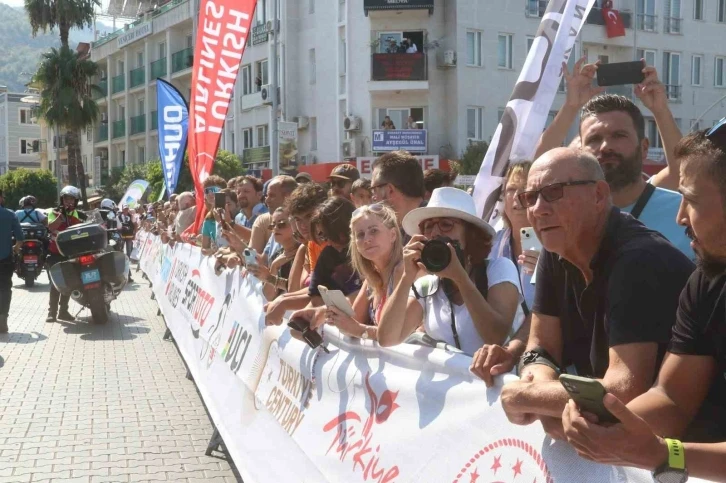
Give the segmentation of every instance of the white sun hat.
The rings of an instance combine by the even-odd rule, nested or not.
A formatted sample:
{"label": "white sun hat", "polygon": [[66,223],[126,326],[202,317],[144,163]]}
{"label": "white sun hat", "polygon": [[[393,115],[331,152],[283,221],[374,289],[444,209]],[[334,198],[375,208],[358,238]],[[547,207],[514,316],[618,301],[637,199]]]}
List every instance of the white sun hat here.
{"label": "white sun hat", "polygon": [[408,213],[403,220],[402,225],[407,234],[412,236],[421,233],[419,226],[424,220],[434,218],[456,218],[467,222],[475,226],[491,236],[496,234],[494,228],[478,216],[473,198],[463,190],[451,187],[442,187],[434,190],[426,207],[417,208]]}

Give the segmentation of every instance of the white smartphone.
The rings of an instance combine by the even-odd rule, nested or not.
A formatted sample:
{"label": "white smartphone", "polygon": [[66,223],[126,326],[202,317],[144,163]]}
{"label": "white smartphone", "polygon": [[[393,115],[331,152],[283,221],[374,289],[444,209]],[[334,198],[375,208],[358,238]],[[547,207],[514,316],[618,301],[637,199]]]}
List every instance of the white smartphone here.
{"label": "white smartphone", "polygon": [[245,265],[250,266],[255,266],[258,264],[257,259],[257,253],[255,249],[247,248],[243,250],[243,252],[245,263]]}
{"label": "white smartphone", "polygon": [[531,250],[541,252],[543,248],[541,243],[538,239],[533,228],[531,227],[524,227],[520,229],[522,250]]}
{"label": "white smartphone", "polygon": [[354,317],[354,311],[352,305],[342,291],[338,290],[328,290],[327,287],[318,285],[318,288],[324,303],[328,307],[336,307],[350,317]]}

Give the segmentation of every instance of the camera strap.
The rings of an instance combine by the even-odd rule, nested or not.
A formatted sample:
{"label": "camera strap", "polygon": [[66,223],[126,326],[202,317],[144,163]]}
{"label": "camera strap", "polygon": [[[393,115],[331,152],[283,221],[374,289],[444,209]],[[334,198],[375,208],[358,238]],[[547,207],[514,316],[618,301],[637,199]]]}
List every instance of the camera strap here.
{"label": "camera strap", "polygon": [[643,210],[653,194],[656,188],[653,184],[647,183],[645,188],[636,202],[633,208],[630,213],[634,218],[639,219],[639,217],[642,213]]}
{"label": "camera strap", "polygon": [[451,326],[455,345],[457,349],[461,350],[461,346],[460,341],[456,327],[455,308],[453,302],[449,297],[449,302],[451,313]]}

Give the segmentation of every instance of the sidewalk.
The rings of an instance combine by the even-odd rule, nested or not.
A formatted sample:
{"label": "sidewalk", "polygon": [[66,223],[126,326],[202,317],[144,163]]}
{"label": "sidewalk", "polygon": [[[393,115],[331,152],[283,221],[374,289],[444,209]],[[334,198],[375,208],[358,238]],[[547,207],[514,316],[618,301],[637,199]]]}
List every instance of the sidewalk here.
{"label": "sidewalk", "polygon": [[[0,482],[52,481],[57,482],[139,482],[143,481],[206,482],[241,482],[234,468],[218,453],[212,458],[204,455],[213,427],[193,382],[185,378],[185,367],[173,343],[162,341],[165,326],[146,282],[133,266],[136,283],[128,287],[112,307],[111,320],[104,326],[92,325],[87,309],[80,313],[77,323],[46,323],[49,285],[44,272],[33,289],[26,289],[16,277],[9,319],[10,334],[0,335]],[[71,311],[74,315],[80,307],[72,303]]]}

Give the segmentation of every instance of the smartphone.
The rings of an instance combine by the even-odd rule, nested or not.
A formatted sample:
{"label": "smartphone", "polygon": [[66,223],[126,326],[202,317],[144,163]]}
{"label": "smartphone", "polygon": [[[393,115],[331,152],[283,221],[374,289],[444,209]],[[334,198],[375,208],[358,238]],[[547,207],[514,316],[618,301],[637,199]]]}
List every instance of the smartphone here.
{"label": "smartphone", "polygon": [[597,74],[597,80],[598,86],[609,86],[633,84],[638,84],[644,82],[645,76],[642,71],[646,65],[641,61],[626,62],[602,64],[598,65]]}
{"label": "smartphone", "polygon": [[350,317],[354,317],[354,311],[352,305],[345,295],[339,290],[329,290],[327,287],[318,285],[318,288],[324,303],[328,307],[336,307]]}
{"label": "smartphone", "polygon": [[323,338],[317,331],[310,329],[309,323],[304,319],[299,317],[295,317],[290,319],[287,325],[292,330],[300,332],[304,341],[313,349],[322,346],[322,348],[327,354],[329,351],[323,344]]}
{"label": "smartphone", "polygon": [[257,259],[257,253],[255,249],[246,248],[243,252],[244,259],[245,261],[245,265],[250,266],[255,266],[258,264]]}
{"label": "smartphone", "polygon": [[543,248],[541,243],[538,239],[534,230],[532,227],[524,227],[520,229],[522,250],[531,250],[541,252]]}
{"label": "smartphone", "polygon": [[215,198],[214,205],[215,209],[220,209],[218,208],[224,209],[226,206],[226,194],[224,193],[219,192],[214,194]]}
{"label": "smartphone", "polygon": [[603,403],[603,398],[607,392],[600,382],[593,379],[563,374],[559,376],[559,380],[570,396],[577,404],[581,411],[592,413],[597,416],[600,422],[609,423],[617,423],[620,421],[606,409]]}

